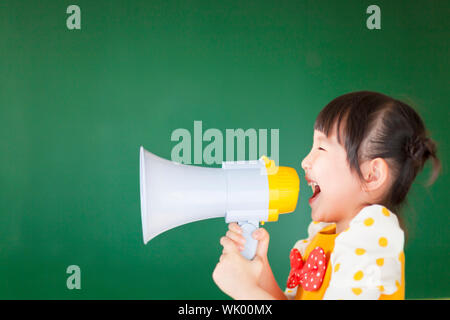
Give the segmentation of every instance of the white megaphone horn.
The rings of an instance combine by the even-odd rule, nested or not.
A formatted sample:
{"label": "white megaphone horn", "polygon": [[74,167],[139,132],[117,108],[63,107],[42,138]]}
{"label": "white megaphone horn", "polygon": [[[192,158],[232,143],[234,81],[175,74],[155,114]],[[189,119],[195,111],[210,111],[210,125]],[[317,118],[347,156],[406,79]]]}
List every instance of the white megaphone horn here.
{"label": "white megaphone horn", "polygon": [[222,162],[222,168],[211,168],[181,164],[161,158],[146,150],[141,145],[140,150],[140,192],[143,239],[145,244],[158,235],[168,230],[184,224],[200,220],[221,217],[225,218],[226,223],[238,222],[243,230],[243,234],[246,239],[245,247],[241,254],[248,259],[253,259],[258,242],[250,234],[259,227],[259,222],[272,221],[277,221],[279,214],[291,212],[295,210],[298,198],[299,188],[299,178],[295,169],[288,167],[277,167],[273,161],[264,156],[257,160],[252,161]]}

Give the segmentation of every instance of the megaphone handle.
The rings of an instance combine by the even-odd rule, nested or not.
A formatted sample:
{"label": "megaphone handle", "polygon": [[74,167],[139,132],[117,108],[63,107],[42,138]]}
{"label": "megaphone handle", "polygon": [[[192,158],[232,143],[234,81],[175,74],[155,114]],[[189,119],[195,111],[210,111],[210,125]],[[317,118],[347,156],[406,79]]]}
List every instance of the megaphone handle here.
{"label": "megaphone handle", "polygon": [[257,229],[259,228],[259,221],[240,221],[238,223],[241,228],[246,241],[244,246],[244,250],[240,252],[242,255],[249,260],[253,259],[255,255],[258,243],[258,240],[257,240],[252,237],[252,233]]}

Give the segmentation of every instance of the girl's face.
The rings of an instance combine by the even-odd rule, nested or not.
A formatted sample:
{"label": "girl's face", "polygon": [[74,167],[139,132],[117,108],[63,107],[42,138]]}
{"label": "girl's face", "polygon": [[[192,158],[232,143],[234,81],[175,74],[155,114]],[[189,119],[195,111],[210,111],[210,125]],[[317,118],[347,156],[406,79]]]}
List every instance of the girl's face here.
{"label": "girl's face", "polygon": [[315,130],[313,145],[311,151],[302,161],[302,167],[305,172],[305,177],[309,184],[313,189],[313,195],[309,200],[312,211],[312,221],[333,222],[339,225],[346,225],[363,207],[363,193],[359,178],[355,172],[351,171],[347,158],[346,152],[343,146],[339,144],[337,140],[336,131],[328,137],[322,132]]}

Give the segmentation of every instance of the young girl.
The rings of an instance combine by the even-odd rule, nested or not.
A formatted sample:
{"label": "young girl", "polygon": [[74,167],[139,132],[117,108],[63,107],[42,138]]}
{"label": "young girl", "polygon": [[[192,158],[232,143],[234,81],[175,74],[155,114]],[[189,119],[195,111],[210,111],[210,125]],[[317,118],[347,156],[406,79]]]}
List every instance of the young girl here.
{"label": "young girl", "polygon": [[262,227],[252,234],[259,242],[255,258],[248,262],[238,251],[243,250],[244,238],[238,225],[232,222],[225,236],[219,241],[223,247],[223,253],[213,273],[213,279],[222,291],[236,299],[404,299],[404,235],[397,215],[418,172],[422,170],[425,162],[431,158],[434,164],[430,184],[436,179],[440,169],[440,162],[436,154],[436,145],[428,136],[421,118],[411,107],[400,101],[379,93],[363,91],[345,94],[333,100],[319,113],[314,126],[314,137],[312,149],[302,162],[306,180],[313,190],[310,200],[312,222],[308,228],[308,239],[297,241],[290,253],[291,271],[288,278],[286,290],[282,291],[275,280],[267,258],[269,235]]}

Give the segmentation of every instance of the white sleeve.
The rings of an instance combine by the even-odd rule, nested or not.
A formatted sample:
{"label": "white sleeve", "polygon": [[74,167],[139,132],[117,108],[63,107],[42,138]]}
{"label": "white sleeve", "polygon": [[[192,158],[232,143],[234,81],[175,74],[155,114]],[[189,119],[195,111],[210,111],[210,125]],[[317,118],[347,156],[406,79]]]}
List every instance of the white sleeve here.
{"label": "white sleeve", "polygon": [[[308,229],[308,237],[307,239],[303,239],[298,241],[294,244],[293,249],[295,248],[299,251],[302,256],[303,260],[304,259],[305,251],[310,242],[318,232],[327,226],[331,224],[329,223],[328,223],[312,221],[309,225],[307,231]],[[284,292],[286,296],[289,300],[294,300],[297,292],[297,287],[293,288],[288,288],[286,287]]]}
{"label": "white sleeve", "polygon": [[352,220],[348,229],[336,237],[334,249],[330,257],[332,270],[331,278],[323,299],[379,299],[381,294],[391,294],[397,291],[401,283],[402,267],[400,260],[400,255],[403,251],[404,235],[398,223],[397,217],[383,206],[373,205],[365,208]]}

